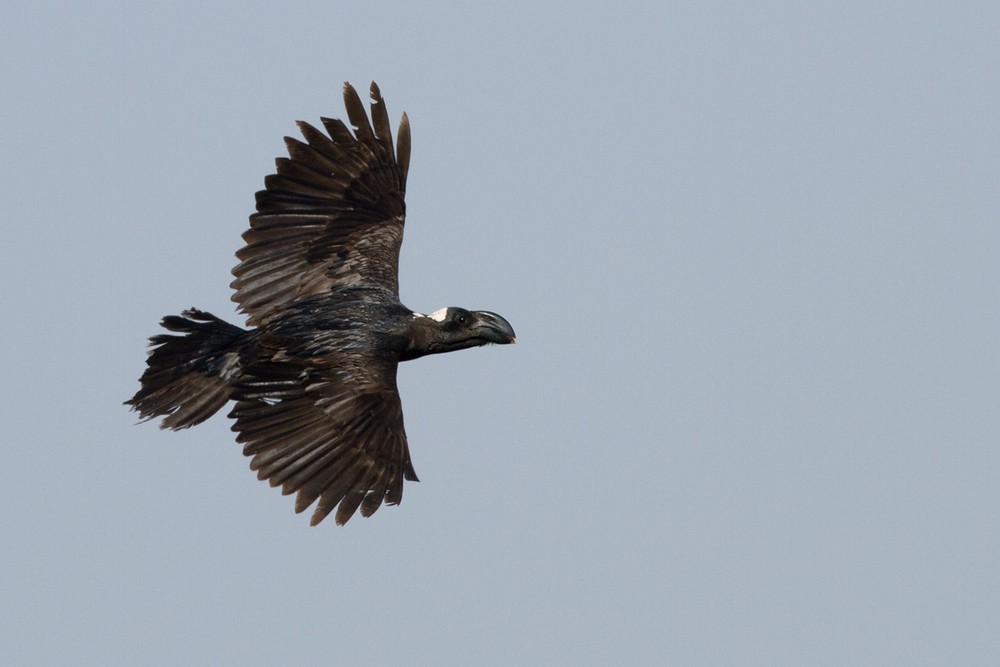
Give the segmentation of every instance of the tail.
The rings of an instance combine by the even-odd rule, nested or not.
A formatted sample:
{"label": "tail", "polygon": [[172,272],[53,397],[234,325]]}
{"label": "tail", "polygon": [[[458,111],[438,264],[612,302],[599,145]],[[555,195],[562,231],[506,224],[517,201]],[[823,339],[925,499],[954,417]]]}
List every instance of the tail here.
{"label": "tail", "polygon": [[152,347],[147,360],[147,367],[140,380],[142,386],[132,399],[125,402],[145,420],[163,416],[161,428],[180,429],[195,425],[208,419],[229,400],[233,380],[240,375],[240,353],[246,330],[228,323],[206,312],[190,309],[178,316],[165,316],[160,324],[166,329],[183,335],[159,334],[150,339]]}

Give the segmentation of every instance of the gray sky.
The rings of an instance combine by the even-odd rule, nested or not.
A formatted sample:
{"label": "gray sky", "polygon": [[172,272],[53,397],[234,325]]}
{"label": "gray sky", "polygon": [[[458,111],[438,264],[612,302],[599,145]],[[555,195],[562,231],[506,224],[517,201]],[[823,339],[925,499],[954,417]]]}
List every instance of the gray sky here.
{"label": "gray sky", "polygon": [[[994,664],[1000,649],[1000,228],[999,11],[997,3],[498,3],[414,3],[181,3],[25,3],[7,10],[0,30],[2,219],[4,484],[0,485],[0,664],[663,664],[694,665]],[[494,310],[513,322],[520,343],[404,363],[400,385],[413,460],[423,482],[406,486],[403,504],[338,528],[330,520],[317,528],[249,470],[223,414],[190,431],[165,434],[120,406],[137,389],[146,343],[161,316],[195,305],[238,323],[227,283],[254,198],[297,120],[342,115],[341,82],[379,81],[394,121],[406,109],[414,131],[400,287],[405,304],[425,313],[447,304]]]}

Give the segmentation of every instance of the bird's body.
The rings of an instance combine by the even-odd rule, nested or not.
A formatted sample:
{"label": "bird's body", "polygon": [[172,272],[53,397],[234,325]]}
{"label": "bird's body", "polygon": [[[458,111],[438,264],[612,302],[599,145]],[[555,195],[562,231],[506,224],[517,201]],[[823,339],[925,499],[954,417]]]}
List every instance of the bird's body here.
{"label": "bird's body", "polygon": [[409,157],[409,124],[404,114],[394,152],[385,107],[376,85],[371,85],[373,130],[354,89],[345,83],[345,100],[354,135],[340,121],[322,120],[329,136],[300,122],[307,143],[286,139],[290,157],[277,159],[278,173],[267,178],[234,272],[235,297],[253,328],[243,329],[195,308],[163,319],[163,327],[180,335],[155,335],[140,389],[128,403],[144,418],[163,417],[161,427],[179,429],[201,423],[233,399],[234,430],[259,477],[297,496],[296,512],[319,500],[311,522],[315,525],[336,508],[336,522],[344,523],[359,509],[367,517],[383,503],[399,504],[404,480],[417,480],[409,455],[395,379],[398,363],[426,355],[515,340],[511,325],[494,313],[450,307],[425,316],[404,306],[398,298],[398,259],[405,214],[404,196]]}

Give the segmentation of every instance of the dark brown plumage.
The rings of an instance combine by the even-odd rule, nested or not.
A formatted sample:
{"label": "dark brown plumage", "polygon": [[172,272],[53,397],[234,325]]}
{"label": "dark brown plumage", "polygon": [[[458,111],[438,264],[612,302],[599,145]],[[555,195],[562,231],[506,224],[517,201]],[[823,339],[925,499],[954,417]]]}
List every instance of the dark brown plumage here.
{"label": "dark brown plumage", "polygon": [[446,308],[428,317],[406,308],[398,300],[398,260],[405,216],[404,193],[410,153],[409,122],[403,114],[394,151],[386,108],[377,85],[371,85],[373,129],[355,89],[345,83],[344,98],[353,133],[339,120],[322,119],[326,134],[303,122],[298,123],[306,142],[286,137],[289,158],[277,158],[277,173],[266,178],[234,269],[234,297],[252,329],[242,329],[196,309],[163,319],[162,326],[178,335],[155,335],[139,392],[127,403],[145,419],[163,417],[161,428],[183,429],[206,420],[228,401],[235,400],[233,429],[258,475],[287,494],[297,493],[295,511],[300,512],[319,500],[311,520],[314,526],[336,508],[336,522],[342,525],[359,509],[368,517],[383,503],[399,504],[404,480],[417,480],[410,458],[395,379],[398,362],[436,353],[515,340],[512,328],[502,317],[491,312]]}

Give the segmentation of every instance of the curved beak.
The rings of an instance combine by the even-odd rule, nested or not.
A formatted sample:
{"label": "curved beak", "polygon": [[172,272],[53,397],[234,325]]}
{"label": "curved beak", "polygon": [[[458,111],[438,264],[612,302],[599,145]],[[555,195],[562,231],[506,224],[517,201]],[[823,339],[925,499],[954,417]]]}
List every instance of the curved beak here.
{"label": "curved beak", "polygon": [[516,343],[516,338],[515,333],[509,322],[499,315],[488,311],[472,311],[477,320],[474,329],[477,336],[489,342],[499,344],[509,344]]}

